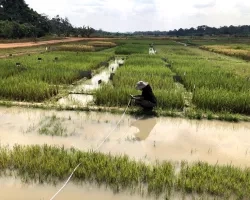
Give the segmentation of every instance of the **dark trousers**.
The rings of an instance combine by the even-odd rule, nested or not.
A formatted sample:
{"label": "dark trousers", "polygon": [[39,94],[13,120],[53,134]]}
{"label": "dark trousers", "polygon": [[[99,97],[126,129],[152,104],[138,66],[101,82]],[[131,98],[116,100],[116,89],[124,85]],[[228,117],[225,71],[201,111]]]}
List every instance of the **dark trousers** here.
{"label": "dark trousers", "polygon": [[138,105],[145,109],[149,109],[152,110],[156,105],[156,104],[151,102],[147,100],[139,99],[135,99],[134,101],[136,105]]}

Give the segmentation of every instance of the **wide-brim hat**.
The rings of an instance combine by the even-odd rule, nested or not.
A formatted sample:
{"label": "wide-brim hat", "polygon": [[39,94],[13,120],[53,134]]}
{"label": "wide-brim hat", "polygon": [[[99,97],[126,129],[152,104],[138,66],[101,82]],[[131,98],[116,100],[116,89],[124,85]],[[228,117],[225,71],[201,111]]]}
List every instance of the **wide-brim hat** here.
{"label": "wide-brim hat", "polygon": [[139,81],[138,83],[137,81],[136,88],[137,90],[141,90],[142,89],[148,85],[148,83],[143,81]]}

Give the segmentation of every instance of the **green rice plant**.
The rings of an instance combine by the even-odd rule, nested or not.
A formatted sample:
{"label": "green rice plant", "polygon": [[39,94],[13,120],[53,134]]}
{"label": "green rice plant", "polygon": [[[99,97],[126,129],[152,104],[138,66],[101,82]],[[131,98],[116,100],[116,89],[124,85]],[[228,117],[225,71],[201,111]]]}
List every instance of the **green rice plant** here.
{"label": "green rice plant", "polygon": [[124,88],[119,88],[118,90],[114,89],[113,85],[109,84],[106,84],[102,86],[101,89],[97,89],[94,94],[94,101],[96,105],[108,106],[109,107],[116,106],[120,107],[121,106],[127,105],[130,98],[129,94],[133,93],[134,90],[133,89],[122,87]]}
{"label": "green rice plant", "polygon": [[202,49],[207,50],[213,52],[219,53],[230,56],[238,57],[246,60],[250,60],[250,50],[248,45],[239,44],[237,45],[233,44],[235,45],[206,45],[199,47]]}
{"label": "green rice plant", "polygon": [[148,46],[152,44],[157,45],[174,45],[177,43],[170,38],[163,37],[165,38],[157,37],[158,38],[154,37],[150,38],[151,37],[145,38],[138,38],[138,37],[136,38],[120,39],[121,40],[117,39],[119,40],[116,39],[116,43],[120,45],[128,44],[131,45],[144,45],[148,47]]}
{"label": "green rice plant", "polygon": [[141,53],[141,54],[149,52],[148,51],[148,46],[139,44],[126,44],[124,45],[118,46],[115,50],[115,54],[128,55],[132,54],[136,54]]}
{"label": "green rice plant", "polygon": [[91,41],[87,43],[89,46],[100,47],[113,47],[118,46],[113,42],[99,41]]}
{"label": "green rice plant", "polygon": [[159,56],[150,57],[144,54],[142,55],[136,54],[129,57],[124,65],[116,71],[115,75],[113,79],[112,83],[102,87],[96,91],[95,96],[95,102],[97,105],[116,106],[122,106],[127,105],[130,97],[129,94],[138,94],[142,93],[136,90],[135,89],[135,85],[138,81],[143,80],[149,82],[153,90],[158,101],[158,108],[165,109],[183,109],[184,105],[184,99],[183,92],[176,89],[176,86],[173,80],[173,72],[169,68],[165,67],[163,62]]}
{"label": "green rice plant", "polygon": [[156,107],[163,109],[181,109],[181,111],[184,107],[184,100],[183,93],[181,91],[173,90],[165,90],[167,91],[161,90],[155,90],[155,94],[157,98],[158,106]]}
{"label": "green rice plant", "polygon": [[177,182],[177,188],[188,193],[192,193],[195,192],[200,194],[207,193],[216,196],[220,196],[229,198],[230,197],[235,196],[241,199],[250,195],[249,188],[250,190],[250,182],[249,180],[250,170],[248,169],[243,170],[229,165],[221,166],[215,165],[213,166],[202,162],[200,162],[190,165],[186,163],[182,163],[181,171],[178,177]]}
{"label": "green rice plant", "polygon": [[25,80],[21,78],[16,77],[18,78],[11,77],[11,78],[0,80],[0,98],[6,99],[10,99],[20,101],[18,100],[25,101],[34,101],[39,102],[44,100],[50,98],[58,93],[58,86],[51,86],[48,84],[44,82],[35,80]]}
{"label": "green rice plant", "polygon": [[9,63],[5,63],[7,64],[0,67],[0,77],[1,79],[10,77],[22,72],[23,71],[22,69],[18,67],[13,64]]}
{"label": "green rice plant", "polygon": [[193,94],[192,102],[196,105],[198,109],[210,110],[216,112],[223,112],[225,111],[233,113],[249,114],[249,106],[250,96],[248,95],[250,90],[250,83],[246,77],[250,76],[245,74],[239,73],[239,69],[242,70],[248,69],[246,63],[240,63],[236,60],[225,57],[222,58],[215,54],[205,53],[201,50],[188,47],[168,46],[160,48],[159,52],[173,62],[171,69],[182,78],[182,82],[187,90],[194,93]]}
{"label": "green rice plant", "polygon": [[94,47],[89,45],[79,45],[73,44],[75,45],[69,44],[63,44],[65,45],[61,45],[58,47],[57,48],[58,51],[68,51],[83,52],[90,52],[95,51]]}
{"label": "green rice plant", "polygon": [[51,115],[53,116],[46,117],[40,121],[40,128],[38,129],[38,133],[42,135],[60,136],[62,136],[66,137],[67,135],[67,128],[64,127],[62,123],[63,120],[59,118],[55,115]]}
{"label": "green rice plant", "polygon": [[15,175],[21,177],[23,181],[28,182],[33,181],[41,183],[58,183],[66,179],[73,169],[79,162],[81,164],[72,177],[72,181],[77,182],[86,182],[101,184],[105,185],[117,192],[124,190],[138,190],[142,187],[146,187],[148,194],[157,195],[168,192],[173,189],[174,171],[174,166],[169,162],[157,163],[152,166],[147,165],[142,162],[137,162],[128,158],[127,156],[113,156],[109,154],[105,154],[89,151],[91,152],[82,152],[72,148],[69,151],[63,148],[54,147],[46,145],[40,146],[36,145],[30,146],[25,146],[15,145],[12,150],[2,147],[0,150],[0,164],[2,173],[3,172],[11,168]]}
{"label": "green rice plant", "polygon": [[16,176],[21,178],[25,182],[51,183],[58,184],[66,180],[76,165],[81,164],[72,177],[71,181],[75,183],[80,183],[84,182],[93,183],[100,185],[104,185],[116,192],[121,192],[123,191],[140,192],[142,188],[146,190],[146,195],[153,195],[159,197],[162,195],[168,196],[172,192],[182,192],[184,196],[190,194],[207,194],[214,198],[221,198],[230,199],[232,196],[235,199],[247,199],[250,194],[250,179],[249,181],[250,171],[249,167],[244,169],[235,167],[231,165],[210,165],[204,162],[198,162],[191,164],[184,162],[181,163],[180,171],[171,163],[167,161],[161,162],[156,162],[149,165],[141,161],[130,160],[128,156],[114,156],[110,154],[105,154],[91,151],[85,152],[80,151],[73,148],[69,149],[62,147],[50,146],[46,144],[42,146],[37,145],[27,146],[16,145],[11,149],[4,147],[0,147],[0,169],[2,175],[7,174],[6,172],[10,170],[12,176]]}
{"label": "green rice plant", "polygon": [[234,92],[223,89],[214,89],[200,88],[196,90],[195,91],[193,97],[193,101],[198,107],[206,110],[207,109],[214,111],[228,111],[234,113],[241,113],[250,114],[250,93],[246,92]]}
{"label": "green rice plant", "polygon": [[[100,67],[100,63],[107,61],[111,58],[113,53],[104,53],[100,52],[96,53],[85,53],[63,52],[48,52],[48,53],[4,59],[0,59],[0,98],[22,101],[43,101],[59,93],[58,92],[59,85],[70,84],[82,78],[81,72],[85,71],[94,70]],[[20,66],[16,66],[16,63],[20,63]],[[39,62],[38,58],[42,58]]]}

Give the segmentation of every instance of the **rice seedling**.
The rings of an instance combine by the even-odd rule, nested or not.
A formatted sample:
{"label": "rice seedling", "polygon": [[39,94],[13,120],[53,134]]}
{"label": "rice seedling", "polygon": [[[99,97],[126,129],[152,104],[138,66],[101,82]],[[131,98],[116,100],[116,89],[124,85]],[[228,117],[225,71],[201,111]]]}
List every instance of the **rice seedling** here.
{"label": "rice seedling", "polygon": [[67,136],[68,136],[67,132],[67,128],[64,127],[62,123],[63,119],[59,118],[55,115],[53,115],[49,117],[46,117],[40,121],[40,128],[38,129],[38,133],[42,135],[60,136],[66,137]]}
{"label": "rice seedling", "polygon": [[62,51],[68,51],[83,52],[90,52],[95,51],[94,47],[89,45],[78,45],[64,44],[66,45],[62,45],[58,47],[57,46],[57,50]]}
{"label": "rice seedling", "polygon": [[219,53],[230,56],[238,57],[246,60],[250,60],[250,50],[248,46],[246,45],[240,44],[238,45],[206,45],[199,47],[202,49],[217,53]]}
{"label": "rice seedling", "polygon": [[234,196],[239,199],[243,199],[249,196],[249,192],[250,184],[249,178],[250,173],[249,169],[245,169],[245,170],[234,167],[230,165],[221,166],[215,165],[213,166],[206,163],[200,162],[191,165],[183,162],[182,164],[180,173],[177,179],[177,188],[188,193],[191,193],[195,192],[200,194],[207,193],[215,196],[219,196],[227,198]]}
{"label": "rice seedling", "polygon": [[[38,55],[26,56],[0,60],[0,98],[20,101],[33,101],[40,102],[50,98],[58,94],[59,90],[59,85],[70,84],[82,78],[83,72],[97,69],[102,61],[108,61],[112,57],[112,53],[85,53],[77,54],[73,52],[50,52],[42,55],[42,61],[37,61]],[[25,66],[25,71],[15,65],[18,62]],[[59,58],[57,62],[53,62],[55,57]]]}
{"label": "rice seedling", "polygon": [[199,162],[192,164],[185,162],[181,162],[181,167],[177,171],[177,166],[167,161],[154,163],[149,165],[141,161],[135,161],[125,156],[113,156],[110,154],[105,154],[91,151],[87,152],[82,152],[73,148],[69,149],[62,147],[51,146],[45,145],[41,146],[37,145],[27,146],[15,145],[12,150],[6,147],[0,147],[0,158],[1,174],[7,175],[7,171],[11,170],[10,175],[19,177],[25,182],[51,183],[56,184],[60,183],[65,180],[78,163],[82,163],[72,177],[71,181],[78,183],[86,182],[101,185],[105,185],[115,192],[129,191],[136,192],[146,191],[145,195],[153,195],[157,197],[163,196],[170,196],[171,193],[178,192],[182,192],[183,196],[190,194],[199,194],[203,195],[207,194],[214,198],[228,198],[232,197],[240,199],[246,199],[249,195],[250,183],[249,178],[250,172],[249,168],[242,169],[228,165],[221,166],[217,165],[210,165],[203,162]]}
{"label": "rice seedling", "polygon": [[123,45],[116,47],[115,52],[115,54],[128,55],[133,54],[137,54],[142,53],[140,54],[147,53],[148,51],[148,46],[139,44],[127,44]]}
{"label": "rice seedling", "polygon": [[162,60],[157,56],[151,57],[144,55],[140,55],[136,54],[129,57],[124,66],[118,69],[113,79],[112,84],[105,85],[96,91],[95,95],[95,102],[97,105],[116,106],[122,106],[127,105],[129,98],[129,94],[135,94],[139,92],[135,90],[135,84],[140,80],[144,80],[150,83],[158,100],[158,108],[170,108],[183,109],[184,105],[184,100],[183,93],[179,90],[176,89],[176,86],[173,80],[173,75],[172,71],[164,66]]}
{"label": "rice seedling", "polygon": [[169,38],[158,38],[152,37],[154,38],[136,38],[134,39],[132,38],[124,40],[125,39],[117,40],[116,39],[116,43],[120,45],[128,44],[129,45],[145,45],[147,47],[152,44],[157,45],[175,45],[176,43],[176,42]]}
{"label": "rice seedling", "polygon": [[206,88],[199,88],[201,89],[197,89],[194,93],[193,101],[198,107],[206,110],[207,109],[214,111],[228,111],[234,113],[241,113],[250,114],[250,93],[248,92],[236,92],[230,91],[223,89],[213,89],[213,90]]}
{"label": "rice seedling", "polygon": [[12,78],[4,79],[0,80],[0,97],[4,99],[10,99],[18,101],[20,100],[23,101],[35,101],[37,102],[45,100],[50,98],[58,93],[58,86],[49,85],[49,84],[44,82],[32,79],[28,80],[18,77],[10,77]]}
{"label": "rice seedling", "polygon": [[245,63],[240,63],[236,60],[231,60],[225,57],[218,59],[218,55],[210,54],[204,55],[202,50],[184,47],[170,46],[161,47],[162,54],[165,55],[174,63],[171,69],[182,78],[182,82],[187,90],[193,93],[192,102],[198,108],[205,110],[210,110],[216,112],[227,112],[234,113],[249,114],[249,108],[250,98],[249,94],[250,82],[244,77],[247,75],[242,75],[238,72],[240,64],[242,68],[246,68]]}
{"label": "rice seedling", "polygon": [[87,43],[89,46],[98,47],[113,47],[117,46],[114,42],[110,42],[100,41],[91,41]]}
{"label": "rice seedling", "polygon": [[92,152],[83,152],[73,149],[67,150],[63,148],[54,147],[46,145],[40,146],[36,145],[32,146],[25,146],[15,145],[12,150],[2,147],[0,150],[0,164],[2,173],[10,169],[25,182],[35,181],[41,183],[58,183],[66,178],[75,166],[81,161],[82,164],[77,170],[71,180],[75,182],[86,182],[95,183],[99,185],[103,184],[109,187],[115,191],[130,190],[138,190],[142,187],[146,187],[148,194],[157,195],[170,191],[173,187],[174,173],[174,168],[172,164],[168,162],[158,163],[152,166],[147,165],[142,162],[138,162],[131,160],[126,156],[115,156]]}

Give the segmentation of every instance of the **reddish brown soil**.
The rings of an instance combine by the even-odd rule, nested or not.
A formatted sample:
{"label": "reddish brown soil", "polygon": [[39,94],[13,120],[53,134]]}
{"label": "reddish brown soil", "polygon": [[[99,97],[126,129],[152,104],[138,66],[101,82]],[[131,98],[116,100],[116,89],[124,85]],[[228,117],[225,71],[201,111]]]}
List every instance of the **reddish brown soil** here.
{"label": "reddish brown soil", "polygon": [[15,43],[0,43],[0,49],[16,48],[19,47],[27,47],[36,46],[45,45],[61,43],[70,42],[80,41],[87,40],[110,40],[110,38],[66,38],[68,39],[56,40],[43,41],[37,42],[31,42]]}

